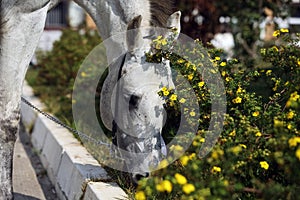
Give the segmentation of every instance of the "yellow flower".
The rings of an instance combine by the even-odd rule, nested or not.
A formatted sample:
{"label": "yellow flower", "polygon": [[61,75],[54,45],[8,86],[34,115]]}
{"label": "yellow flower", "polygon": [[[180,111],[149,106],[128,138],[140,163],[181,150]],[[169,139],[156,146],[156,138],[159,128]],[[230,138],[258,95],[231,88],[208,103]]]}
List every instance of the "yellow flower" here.
{"label": "yellow flower", "polygon": [[182,98],[178,101],[181,103],[185,103],[186,101],[186,99],[184,98]]}
{"label": "yellow flower", "polygon": [[192,80],[194,76],[194,74],[189,74],[188,76],[188,80]]}
{"label": "yellow flower", "polygon": [[281,128],[279,127],[283,127],[284,123],[284,122],[277,119],[274,119],[274,127]]}
{"label": "yellow flower", "polygon": [[182,146],[178,145],[172,145],[170,148],[171,151],[183,151],[184,150]]}
{"label": "yellow flower", "polygon": [[155,48],[157,49],[161,49],[161,46],[163,46],[167,44],[167,41],[165,37],[164,39],[161,35],[157,37],[158,38],[153,40],[153,41],[155,44]]}
{"label": "yellow flower", "polygon": [[176,173],[175,176],[175,178],[178,184],[183,185],[187,183],[187,181],[186,177],[178,173]]}
{"label": "yellow flower", "polygon": [[205,83],[202,81],[198,83],[198,87],[203,87]]}
{"label": "yellow flower", "polygon": [[138,200],[146,200],[146,197],[144,192],[142,191],[137,191],[135,194],[135,199]]}
{"label": "yellow flower", "polygon": [[196,155],[197,154],[193,153],[189,155],[189,159],[191,160],[197,157],[196,156]]}
{"label": "yellow flower", "polygon": [[195,186],[194,185],[189,183],[190,184],[185,184],[182,188],[183,192],[186,194],[190,194],[190,193],[195,191]]}
{"label": "yellow flower", "polygon": [[267,76],[270,76],[272,72],[272,70],[267,70],[266,73]]}
{"label": "yellow flower", "polygon": [[184,60],[180,58],[180,59],[177,60],[177,63],[180,64],[185,62],[185,60]]}
{"label": "yellow flower", "polygon": [[297,91],[295,92],[290,95],[290,99],[293,101],[297,101],[300,97],[300,95],[298,95]]}
{"label": "yellow flower", "polygon": [[186,62],[185,64],[186,68],[189,68],[191,64],[190,62]]}
{"label": "yellow flower", "polygon": [[292,124],[288,124],[287,127],[290,131],[293,127]]}
{"label": "yellow flower", "polygon": [[229,184],[229,181],[228,180],[224,180],[223,183],[226,188]]}
{"label": "yellow flower", "polygon": [[163,95],[166,96],[168,96],[170,92],[167,90],[165,91],[163,91]]}
{"label": "yellow flower", "polygon": [[284,86],[288,86],[290,83],[288,80],[284,85]]}
{"label": "yellow flower", "polygon": [[159,168],[164,168],[168,166],[169,164],[169,162],[165,159],[163,160],[159,163]]}
{"label": "yellow flower", "polygon": [[161,49],[161,45],[160,42],[157,42],[155,46],[156,49]]}
{"label": "yellow flower", "polygon": [[232,102],[236,104],[238,104],[242,102],[242,98],[240,97],[238,97],[232,100]]}
{"label": "yellow flower", "polygon": [[155,39],[154,38],[153,42],[156,42],[162,39],[163,38],[162,35],[160,35]]}
{"label": "yellow flower", "polygon": [[239,145],[234,147],[233,147],[230,149],[233,153],[237,155],[238,153],[242,151],[242,147]]}
{"label": "yellow flower", "polygon": [[174,105],[174,101],[171,101],[170,103],[169,101],[169,105],[172,107],[174,107],[175,103]]}
{"label": "yellow flower", "polygon": [[282,28],[281,27],[280,32],[284,33],[288,33],[289,31],[289,30],[285,28]]}
{"label": "yellow flower", "polygon": [[167,191],[169,194],[172,190],[172,183],[168,180],[164,180],[162,183],[163,186],[166,192]]}
{"label": "yellow flower", "polygon": [[192,143],[193,146],[197,147],[199,144],[200,143],[194,140]]}
{"label": "yellow flower", "polygon": [[220,63],[220,66],[224,67],[225,65],[226,67],[226,61],[225,63],[224,61]]}
{"label": "yellow flower", "polygon": [[300,58],[297,62],[298,66],[300,66]]}
{"label": "yellow flower", "polygon": [[163,38],[161,41],[161,43],[163,46],[167,44],[167,42],[166,38]]}
{"label": "yellow flower", "polygon": [[228,141],[227,140],[226,138],[222,138],[220,141],[224,143]]}
{"label": "yellow flower", "polygon": [[239,86],[236,92],[237,93],[242,93],[243,91],[242,87]]}
{"label": "yellow flower", "polygon": [[300,160],[300,148],[298,148],[295,153],[296,157]]}
{"label": "yellow flower", "polygon": [[255,136],[260,137],[262,136],[262,133],[261,132],[257,132],[255,135]]}
{"label": "yellow flower", "polygon": [[212,69],[211,69],[210,72],[214,74],[215,74],[219,71]]}
{"label": "yellow flower", "polygon": [[295,115],[296,114],[292,111],[291,110],[288,114],[287,112],[287,119],[292,119]]}
{"label": "yellow flower", "polygon": [[268,170],[269,166],[269,164],[265,161],[261,161],[260,163],[260,167],[266,170]]}
{"label": "yellow flower", "polygon": [[84,77],[88,76],[87,75],[85,72],[81,72],[81,76]]}
{"label": "yellow flower", "polygon": [[225,78],[226,82],[232,81],[231,80],[231,78],[229,77],[227,77]]}
{"label": "yellow flower", "polygon": [[165,92],[163,91],[168,91],[167,87],[164,86],[161,90],[161,91]]}
{"label": "yellow flower", "polygon": [[157,184],[156,186],[156,190],[160,192],[163,192],[164,190],[163,186],[161,184]]}
{"label": "yellow flower", "polygon": [[216,58],[215,56],[215,60],[218,61],[221,59],[221,58],[217,56]]}
{"label": "yellow flower", "polygon": [[177,100],[177,95],[176,94],[172,94],[170,98],[170,100],[175,101]]}
{"label": "yellow flower", "polygon": [[213,151],[211,155],[212,158],[216,160],[219,158],[217,157],[219,157],[217,152],[215,151]]}
{"label": "yellow flower", "polygon": [[252,113],[252,116],[256,117],[259,116],[260,112],[259,114],[259,111],[256,111]]}
{"label": "yellow flower", "polygon": [[216,166],[213,166],[212,170],[210,171],[213,173],[217,173],[221,172],[221,168]]}
{"label": "yellow flower", "polygon": [[226,73],[225,71],[222,71],[221,74],[223,77],[227,74]]}
{"label": "yellow flower", "polygon": [[189,160],[189,157],[185,155],[186,156],[182,156],[180,159],[182,165],[185,166],[186,166]]}
{"label": "yellow flower", "polygon": [[156,185],[156,187],[157,191],[162,192],[166,191],[166,192],[170,193],[172,190],[172,184],[169,180],[165,180],[160,183]]}
{"label": "yellow flower", "polygon": [[245,149],[248,147],[244,144],[240,144],[241,147]]}
{"label": "yellow flower", "polygon": [[236,130],[234,130],[228,134],[230,135],[228,136],[233,136],[233,138],[236,134]]}
{"label": "yellow flower", "polygon": [[213,151],[211,157],[216,160],[221,156],[224,155],[224,151],[220,149],[216,149],[218,150]]}
{"label": "yellow flower", "polygon": [[275,32],[274,30],[273,36],[276,37],[280,35],[280,30],[276,30]]}
{"label": "yellow flower", "polygon": [[300,137],[299,136],[295,136],[297,137],[290,138],[288,141],[290,147],[294,147],[297,146],[298,143],[300,143]]}
{"label": "yellow flower", "polygon": [[273,46],[272,49],[273,49],[277,52],[278,52],[278,48],[275,46]]}
{"label": "yellow flower", "polygon": [[191,111],[190,114],[190,116],[194,117],[196,114],[194,111]]}
{"label": "yellow flower", "polygon": [[197,69],[197,68],[193,63],[192,68],[195,72]]}

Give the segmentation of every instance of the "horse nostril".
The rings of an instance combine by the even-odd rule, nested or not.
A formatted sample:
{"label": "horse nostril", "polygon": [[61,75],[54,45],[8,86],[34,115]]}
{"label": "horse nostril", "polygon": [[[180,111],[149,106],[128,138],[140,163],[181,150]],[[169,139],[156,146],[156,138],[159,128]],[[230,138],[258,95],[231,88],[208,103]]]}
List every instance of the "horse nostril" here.
{"label": "horse nostril", "polygon": [[150,174],[147,172],[142,174],[141,173],[137,174],[133,174],[133,179],[135,183],[136,183],[142,179],[145,178],[149,177]]}

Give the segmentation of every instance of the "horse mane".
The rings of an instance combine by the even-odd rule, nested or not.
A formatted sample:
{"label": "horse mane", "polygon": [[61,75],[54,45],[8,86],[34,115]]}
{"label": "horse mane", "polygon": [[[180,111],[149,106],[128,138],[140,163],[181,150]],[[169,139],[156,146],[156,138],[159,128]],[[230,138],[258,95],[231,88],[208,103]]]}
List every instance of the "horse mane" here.
{"label": "horse mane", "polygon": [[168,19],[168,18],[173,12],[174,7],[174,3],[173,0],[150,0],[151,14],[151,25],[156,26],[162,27],[166,27],[166,23]]}

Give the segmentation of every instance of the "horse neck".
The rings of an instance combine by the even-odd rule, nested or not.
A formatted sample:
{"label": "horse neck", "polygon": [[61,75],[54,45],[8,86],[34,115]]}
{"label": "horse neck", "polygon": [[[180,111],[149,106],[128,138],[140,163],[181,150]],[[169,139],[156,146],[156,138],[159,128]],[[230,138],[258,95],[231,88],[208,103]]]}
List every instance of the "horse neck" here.
{"label": "horse neck", "polygon": [[[104,40],[119,33],[126,31],[128,22],[140,14],[143,18],[141,27],[146,27],[150,26],[151,15],[150,6],[150,0],[128,0],[124,1],[118,0],[93,0],[89,1],[85,0],[73,0],[77,3],[87,11],[93,19],[97,27],[102,40]],[[123,42],[127,39],[123,37],[124,33],[122,36],[118,36],[110,39],[111,40],[107,46],[107,57],[109,63],[113,61],[116,55],[122,55],[126,50],[125,42]]]}
{"label": "horse neck", "polygon": [[85,9],[91,16],[95,22],[98,29],[101,37],[105,39],[117,33],[121,32],[126,31],[128,22],[140,14],[143,18],[142,23],[142,27],[146,27],[150,26],[151,15],[150,0],[128,0],[124,1],[116,0],[90,0],[92,1],[84,0],[73,0]]}

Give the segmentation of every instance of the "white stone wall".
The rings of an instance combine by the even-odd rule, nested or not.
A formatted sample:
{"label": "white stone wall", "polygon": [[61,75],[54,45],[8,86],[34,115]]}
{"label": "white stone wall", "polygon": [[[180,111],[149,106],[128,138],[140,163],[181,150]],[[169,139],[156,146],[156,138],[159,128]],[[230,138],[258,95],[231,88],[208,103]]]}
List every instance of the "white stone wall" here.
{"label": "white stone wall", "polygon": [[[60,199],[65,200],[77,200],[81,199],[88,200],[102,200],[127,199],[126,193],[115,183],[111,182],[112,180],[103,168],[69,131],[61,127],[40,114],[33,110],[26,104],[22,103],[21,110],[22,120],[28,131],[32,130],[31,135],[31,140],[34,147],[37,151],[51,181],[55,188]],[[40,108],[43,107],[42,103],[35,97],[33,95],[32,89],[25,83],[22,96]]]}

